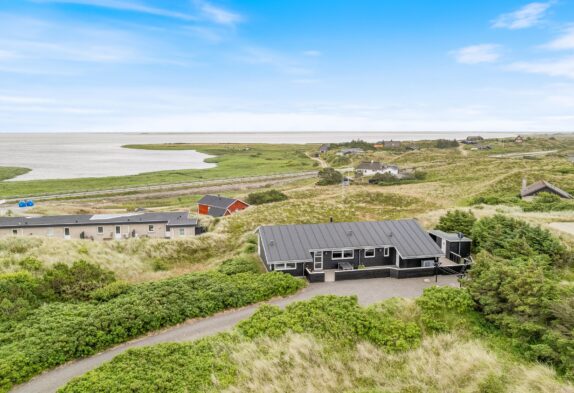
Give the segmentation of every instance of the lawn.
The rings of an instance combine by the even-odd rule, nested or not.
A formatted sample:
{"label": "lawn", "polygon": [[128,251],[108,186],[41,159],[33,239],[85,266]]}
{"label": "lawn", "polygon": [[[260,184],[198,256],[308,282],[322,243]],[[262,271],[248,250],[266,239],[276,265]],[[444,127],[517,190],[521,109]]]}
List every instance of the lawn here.
{"label": "lawn", "polygon": [[[163,144],[159,145],[128,145],[123,147],[135,149],[186,150],[194,150],[215,156],[205,162],[216,163],[216,167],[208,169],[192,169],[152,172],[129,176],[94,178],[62,179],[26,181],[16,182],[0,182],[0,198],[9,198],[50,194],[121,188],[136,186],[160,184],[168,184],[206,180],[307,171],[315,169],[318,164],[307,156],[305,152],[310,149],[310,145],[227,144],[209,145],[175,144]],[[8,173],[13,177],[15,172],[13,167]],[[0,181],[3,173],[0,169]]]}

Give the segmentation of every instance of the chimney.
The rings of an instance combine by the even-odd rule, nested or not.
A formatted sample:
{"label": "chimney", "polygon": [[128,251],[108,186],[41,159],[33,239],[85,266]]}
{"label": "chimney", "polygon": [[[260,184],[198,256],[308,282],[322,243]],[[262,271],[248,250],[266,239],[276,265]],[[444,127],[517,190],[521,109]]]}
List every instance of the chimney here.
{"label": "chimney", "polygon": [[522,180],[522,190],[525,190],[527,186],[527,182],[526,177],[523,177]]}

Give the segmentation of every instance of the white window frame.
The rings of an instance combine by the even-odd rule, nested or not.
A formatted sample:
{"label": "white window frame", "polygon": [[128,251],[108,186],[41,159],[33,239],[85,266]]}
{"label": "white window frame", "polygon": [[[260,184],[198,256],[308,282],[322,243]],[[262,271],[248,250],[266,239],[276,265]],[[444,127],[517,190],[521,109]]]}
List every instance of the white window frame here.
{"label": "white window frame", "polygon": [[[364,254],[365,258],[374,258],[376,255],[376,249],[374,248],[365,248],[364,250]],[[371,253],[372,251],[372,255],[368,255],[368,253]]]}
{"label": "white window frame", "polygon": [[155,232],[155,226],[153,224],[149,224],[148,227],[148,232],[152,233]]}
{"label": "white window frame", "polygon": [[104,233],[104,227],[102,226],[98,226],[97,229],[97,234],[99,235],[103,235]]}
{"label": "white window frame", "polygon": [[275,264],[274,265],[274,270],[277,271],[296,270],[297,268],[297,263],[277,263]]}
{"label": "white window frame", "polygon": [[386,257],[388,257],[390,254],[390,247],[385,247],[383,252],[383,256]]}
{"label": "white window frame", "polygon": [[[122,229],[120,225],[116,225],[114,229],[114,233],[117,235],[121,235],[122,233]],[[118,230],[119,227],[119,232]]]}
{"label": "white window frame", "polygon": [[[339,250],[333,250],[331,254],[331,256],[333,260],[337,260],[354,259],[354,249],[343,249]],[[341,253],[341,257],[335,257],[334,254],[337,253]],[[351,252],[351,255],[349,256],[345,256],[346,251],[347,252]]]}
{"label": "white window frame", "polygon": [[71,236],[71,232],[69,227],[65,227],[64,230],[64,235],[65,237],[69,237]]}
{"label": "white window frame", "polygon": [[314,254],[314,270],[322,270],[323,268],[323,251],[315,251]]}
{"label": "white window frame", "polygon": [[185,236],[185,228],[179,228],[179,232],[178,230],[179,236]]}

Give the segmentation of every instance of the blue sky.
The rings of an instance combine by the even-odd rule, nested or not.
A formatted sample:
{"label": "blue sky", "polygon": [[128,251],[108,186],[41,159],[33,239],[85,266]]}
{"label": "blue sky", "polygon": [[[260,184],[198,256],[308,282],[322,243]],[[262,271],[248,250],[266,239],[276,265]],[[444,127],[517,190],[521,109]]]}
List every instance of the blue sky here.
{"label": "blue sky", "polygon": [[0,0],[0,132],[173,131],[331,131],[344,130],[373,131],[574,131],[574,0],[540,2],[487,0],[461,1],[325,0]]}

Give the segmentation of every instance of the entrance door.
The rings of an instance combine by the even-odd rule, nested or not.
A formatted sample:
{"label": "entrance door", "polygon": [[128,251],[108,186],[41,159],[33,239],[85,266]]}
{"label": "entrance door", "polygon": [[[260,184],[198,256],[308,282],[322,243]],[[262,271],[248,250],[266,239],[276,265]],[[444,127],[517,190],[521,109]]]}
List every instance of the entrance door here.
{"label": "entrance door", "polygon": [[64,237],[65,239],[69,239],[71,238],[70,233],[70,228],[66,228],[68,227],[64,228]]}
{"label": "entrance door", "polygon": [[115,238],[117,239],[121,239],[121,226],[115,226]]}
{"label": "entrance door", "polygon": [[321,251],[317,251],[319,252],[314,252],[314,270],[323,270],[323,252]]}

